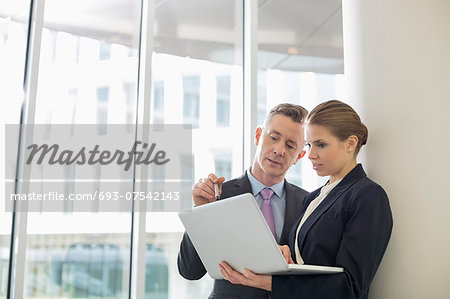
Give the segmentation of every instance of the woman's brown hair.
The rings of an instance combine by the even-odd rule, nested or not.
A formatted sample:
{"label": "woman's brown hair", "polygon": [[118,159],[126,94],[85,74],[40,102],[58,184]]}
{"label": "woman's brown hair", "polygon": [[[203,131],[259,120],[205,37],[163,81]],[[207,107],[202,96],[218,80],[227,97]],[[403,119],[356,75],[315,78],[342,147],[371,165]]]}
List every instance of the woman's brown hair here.
{"label": "woman's brown hair", "polygon": [[342,141],[346,140],[349,136],[354,135],[359,139],[355,149],[355,154],[358,153],[362,145],[366,144],[368,136],[368,129],[362,122],[359,116],[352,107],[338,100],[330,100],[317,105],[308,115],[306,119],[306,125],[318,125],[327,127],[333,135],[335,135],[338,139]]}

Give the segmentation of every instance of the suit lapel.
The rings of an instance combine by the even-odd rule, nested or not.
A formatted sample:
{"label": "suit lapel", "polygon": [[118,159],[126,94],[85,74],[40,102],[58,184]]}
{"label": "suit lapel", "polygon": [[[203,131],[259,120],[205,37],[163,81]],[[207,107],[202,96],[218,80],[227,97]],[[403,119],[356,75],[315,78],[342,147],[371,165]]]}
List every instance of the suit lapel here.
{"label": "suit lapel", "polygon": [[[317,197],[320,192],[320,188],[307,195],[303,202],[303,205],[301,210],[300,215],[298,215],[294,224],[291,228],[289,234],[289,238],[288,242],[290,249],[292,253],[295,252],[295,242],[297,229],[300,222],[309,204],[313,199]],[[292,256],[292,257],[296,263],[295,256],[295,255]]]}
{"label": "suit lapel", "polygon": [[245,172],[245,173],[234,181],[233,186],[230,190],[229,189],[230,195],[226,197],[229,197],[239,195],[245,193],[251,193],[252,195],[252,190],[250,182],[247,176],[247,172]]}
{"label": "suit lapel", "polygon": [[280,244],[287,244],[289,239],[289,235],[291,228],[295,222],[298,216],[301,206],[303,202],[303,198],[299,198],[292,186],[285,180],[286,199],[285,216],[282,233],[280,239]]}
{"label": "suit lapel", "polygon": [[[303,243],[306,236],[308,232],[311,228],[317,221],[323,213],[327,211],[350,187],[360,179],[366,176],[365,172],[362,168],[361,164],[359,164],[331,191],[317,207],[307,219],[302,226],[300,230],[298,240],[300,248]],[[319,192],[314,192],[315,196],[314,198],[309,198],[309,202],[318,196]],[[296,228],[300,221],[299,219]]]}

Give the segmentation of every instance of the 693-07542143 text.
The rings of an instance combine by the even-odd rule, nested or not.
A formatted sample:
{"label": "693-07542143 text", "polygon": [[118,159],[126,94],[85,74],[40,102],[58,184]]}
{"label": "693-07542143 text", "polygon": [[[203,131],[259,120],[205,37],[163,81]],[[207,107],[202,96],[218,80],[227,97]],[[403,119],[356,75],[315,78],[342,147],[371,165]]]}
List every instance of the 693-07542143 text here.
{"label": "693-07542143 text", "polygon": [[103,201],[128,200],[126,201],[137,200],[164,201],[178,201],[180,197],[180,192],[166,192],[150,191],[146,192],[142,191],[125,192],[111,191],[96,191],[92,193],[73,193],[67,194],[59,192],[53,192],[39,193],[35,192],[25,193],[16,193],[10,194],[10,200],[15,201],[27,200],[30,201],[87,201],[93,200],[92,201],[98,200]]}

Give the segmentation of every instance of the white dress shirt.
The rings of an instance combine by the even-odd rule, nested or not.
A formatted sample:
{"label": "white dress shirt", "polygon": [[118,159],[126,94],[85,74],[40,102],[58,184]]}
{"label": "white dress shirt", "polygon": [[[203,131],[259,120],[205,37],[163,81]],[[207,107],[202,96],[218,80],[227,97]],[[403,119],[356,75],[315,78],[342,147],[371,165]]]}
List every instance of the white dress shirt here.
{"label": "white dress shirt", "polygon": [[301,256],[300,251],[298,244],[298,238],[299,232],[302,226],[307,219],[317,207],[324,199],[327,195],[342,179],[329,184],[328,183],[324,186],[323,186],[318,197],[311,201],[307,208],[298,226],[296,231],[295,246],[295,253],[297,264],[304,264],[304,262]]}

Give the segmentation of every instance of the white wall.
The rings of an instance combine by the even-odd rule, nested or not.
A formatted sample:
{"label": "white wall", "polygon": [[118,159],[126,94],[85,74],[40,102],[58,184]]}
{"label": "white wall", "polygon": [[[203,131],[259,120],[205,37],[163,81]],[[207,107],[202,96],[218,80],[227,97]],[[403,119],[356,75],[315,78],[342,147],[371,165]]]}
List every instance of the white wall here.
{"label": "white wall", "polygon": [[450,86],[450,0],[379,0],[375,1],[343,0],[345,72],[348,80],[350,101],[360,112],[369,129],[369,141],[365,151],[367,160],[365,164],[369,176],[383,185],[390,198],[394,219],[394,230],[388,250],[372,286],[371,299],[421,299],[426,298],[439,299],[450,298]]}

